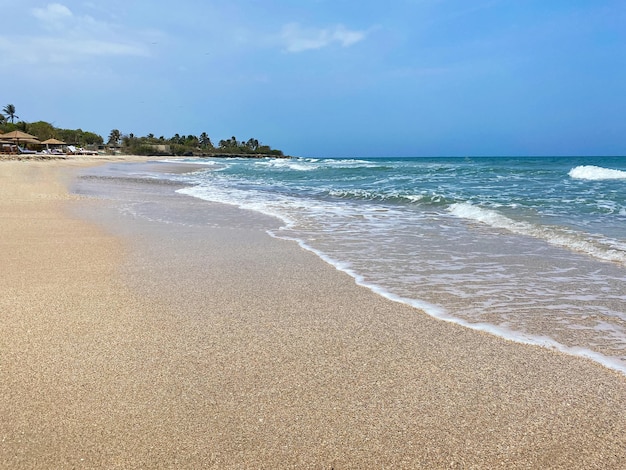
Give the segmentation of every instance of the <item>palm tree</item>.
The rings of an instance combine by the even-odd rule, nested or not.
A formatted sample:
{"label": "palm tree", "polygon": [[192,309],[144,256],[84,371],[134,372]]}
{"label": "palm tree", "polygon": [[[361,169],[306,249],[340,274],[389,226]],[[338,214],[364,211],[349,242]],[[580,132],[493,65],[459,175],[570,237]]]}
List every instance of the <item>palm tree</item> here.
{"label": "palm tree", "polygon": [[204,132],[200,135],[199,140],[199,142],[203,148],[211,147],[213,146],[211,141],[207,133],[205,132]]}
{"label": "palm tree", "polygon": [[109,145],[118,145],[121,135],[120,131],[117,129],[113,129],[110,134],[109,136],[109,140],[108,141]]}
{"label": "palm tree", "polygon": [[8,104],[3,108],[3,112],[6,116],[7,118],[11,120],[11,123],[14,123],[15,118],[19,118],[20,117],[15,114],[16,110],[14,104]]}
{"label": "palm tree", "polygon": [[257,139],[251,138],[245,143],[245,146],[254,151],[258,149],[259,145],[259,143]]}

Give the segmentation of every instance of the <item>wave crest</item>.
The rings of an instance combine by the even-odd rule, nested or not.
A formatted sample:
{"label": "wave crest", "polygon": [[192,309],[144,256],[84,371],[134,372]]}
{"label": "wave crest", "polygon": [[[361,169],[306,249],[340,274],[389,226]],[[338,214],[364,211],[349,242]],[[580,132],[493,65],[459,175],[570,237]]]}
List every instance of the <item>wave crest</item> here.
{"label": "wave crest", "polygon": [[582,166],[578,166],[570,170],[568,174],[572,179],[591,180],[619,180],[623,179],[626,180],[626,171],[611,169],[590,165],[584,165]]}
{"label": "wave crest", "polygon": [[619,243],[614,240],[592,237],[588,234],[584,234],[563,230],[556,227],[536,225],[531,223],[513,220],[493,210],[483,208],[467,203],[457,203],[451,205],[448,210],[457,217],[480,222],[495,228],[506,230],[512,233],[542,239],[551,245],[586,254],[600,260],[615,262],[626,265],[626,252],[618,248]]}

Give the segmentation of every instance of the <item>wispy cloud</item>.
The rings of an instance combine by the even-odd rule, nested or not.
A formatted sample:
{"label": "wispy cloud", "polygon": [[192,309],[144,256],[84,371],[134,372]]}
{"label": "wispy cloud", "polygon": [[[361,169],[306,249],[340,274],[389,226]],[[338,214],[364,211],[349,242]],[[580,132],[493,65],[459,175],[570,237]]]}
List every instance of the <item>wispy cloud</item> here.
{"label": "wispy cloud", "polygon": [[145,42],[132,38],[137,37],[135,33],[125,33],[114,25],[95,19],[88,15],[76,14],[68,7],[60,3],[51,3],[43,7],[29,9],[29,14],[38,21],[40,28],[30,27],[28,35],[15,34],[11,35],[0,35],[0,65],[19,64],[69,64],[102,57],[131,56],[149,56],[149,49]]}
{"label": "wispy cloud", "polygon": [[0,51],[3,59],[0,63],[5,61],[31,65],[46,63],[53,64],[67,64],[91,58],[107,56],[143,56],[148,55],[143,47],[133,45],[102,40],[85,38],[80,41],[68,38],[38,37],[40,38],[25,38],[15,43],[0,37]]}
{"label": "wispy cloud", "polygon": [[294,53],[324,48],[329,46],[338,45],[342,47],[349,47],[365,39],[367,35],[366,31],[351,30],[342,25],[338,25],[328,28],[306,28],[297,23],[289,23],[282,28],[281,37],[285,50]]}
{"label": "wispy cloud", "polygon": [[32,15],[43,23],[43,24],[57,28],[64,25],[68,21],[72,19],[73,15],[69,8],[59,3],[52,3],[43,8],[33,8],[31,11]]}

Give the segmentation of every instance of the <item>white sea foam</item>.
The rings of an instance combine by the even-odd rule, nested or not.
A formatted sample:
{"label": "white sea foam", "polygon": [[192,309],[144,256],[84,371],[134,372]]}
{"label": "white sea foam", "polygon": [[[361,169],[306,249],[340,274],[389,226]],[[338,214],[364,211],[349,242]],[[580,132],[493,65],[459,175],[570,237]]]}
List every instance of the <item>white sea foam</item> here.
{"label": "white sea foam", "polygon": [[537,225],[526,222],[513,220],[493,210],[487,209],[469,203],[456,203],[449,207],[449,212],[460,218],[477,221],[495,228],[506,230],[512,233],[543,239],[549,244],[589,255],[600,260],[616,262],[626,265],[626,252],[616,248],[621,245],[618,241],[596,237],[585,233],[569,231],[555,227]]}
{"label": "white sea foam", "polygon": [[[385,191],[365,189],[354,188],[352,189],[328,189],[328,195],[335,197],[349,199],[356,199],[376,201],[399,200],[403,200],[410,203],[418,203],[423,201],[429,197],[423,194],[412,194],[402,191]],[[437,200],[437,198],[433,196],[432,200]]]}
{"label": "white sea foam", "polygon": [[380,166],[380,164],[371,161],[356,159],[324,159],[319,161],[331,166],[346,168],[344,167],[354,167],[375,168]]}
{"label": "white sea foam", "polygon": [[159,162],[164,163],[187,164],[191,165],[208,166],[212,166],[220,164],[220,163],[214,160],[198,159],[189,160],[185,159],[167,158],[169,159],[156,160]]}
{"label": "white sea foam", "polygon": [[292,170],[297,171],[311,171],[316,170],[318,166],[310,162],[304,162],[299,160],[283,159],[273,159],[271,160],[263,161],[259,161],[255,163],[258,166],[262,166],[276,168],[283,168]]}
{"label": "white sea foam", "polygon": [[312,247],[300,239],[279,235],[269,230],[268,235],[278,238],[295,241],[304,249],[313,253],[336,269],[349,275],[355,280],[356,284],[364,287],[379,295],[392,301],[408,305],[424,312],[432,317],[478,331],[482,331],[514,342],[542,347],[559,351],[566,354],[590,359],[608,368],[626,375],[626,364],[618,358],[610,357],[583,347],[572,347],[564,345],[549,337],[524,333],[488,323],[473,323],[449,314],[444,308],[422,300],[403,297],[392,293],[386,289],[376,284],[367,282],[364,277],[352,269],[349,263],[337,261],[323,252]]}
{"label": "white sea foam", "polygon": [[279,219],[288,226],[293,225],[294,221],[283,211],[277,210],[260,197],[255,197],[254,191],[244,191],[235,189],[231,189],[227,192],[211,186],[200,186],[188,187],[177,190],[176,192],[208,201],[237,206],[242,209],[254,211]]}
{"label": "white sea foam", "polygon": [[574,179],[587,180],[626,180],[626,171],[611,169],[590,165],[586,165],[582,166],[577,166],[569,171],[569,176]]}
{"label": "white sea foam", "polygon": [[[509,302],[497,296],[506,272],[497,270],[498,263],[475,264],[478,268],[472,271],[467,269],[472,260],[464,256],[453,266],[448,256],[433,256],[428,266],[441,270],[440,278],[445,280],[446,276],[458,282],[447,285],[447,289],[459,288],[455,295],[460,298],[474,298],[468,287],[478,274],[484,284],[477,287],[494,308],[504,310],[503,321],[488,324],[479,316],[473,317],[472,312],[447,310],[429,302],[438,302],[435,297],[429,297],[422,283],[410,277],[419,270],[404,272],[409,259],[420,259],[432,232],[447,230],[447,238],[457,235],[456,228],[463,225],[455,218],[443,216],[437,207],[424,213],[420,205],[383,203],[365,185],[354,189],[316,186],[320,194],[342,195],[349,200],[341,201],[302,197],[310,188],[303,186],[303,191],[296,195],[284,189],[282,180],[269,178],[260,166],[260,173],[253,178],[210,172],[210,180],[200,174],[196,180],[189,177],[188,181],[199,184],[178,191],[198,198],[229,204],[279,218],[283,223],[281,228],[273,230],[270,235],[295,241],[303,248],[314,253],[326,262],[349,275],[359,284],[388,299],[415,307],[437,318],[522,343],[537,345],[588,358],[626,375],[626,365],[622,359],[603,355],[587,348],[588,343],[583,342],[580,347],[568,346],[560,342],[561,338],[547,330],[543,336],[524,333],[524,319],[513,323],[508,316]],[[507,217],[510,204],[494,204],[488,209],[473,204],[461,203],[450,206],[450,213],[459,218],[470,220],[513,233],[542,239],[554,245],[589,254],[597,258],[626,263],[626,249],[617,241],[558,226],[549,226],[517,220]],[[394,260],[394,253],[384,252],[387,259],[378,264],[392,273],[393,283],[389,285],[384,276],[377,276],[362,259],[378,260],[380,253],[375,249],[390,245],[406,247]],[[272,164],[285,165],[285,169],[298,170],[287,165],[315,166],[323,171],[343,165],[357,167],[362,163],[349,161],[302,159],[295,161],[276,160]],[[544,284],[532,284],[528,291],[535,297],[515,296],[516,314],[536,305]],[[553,306],[549,302],[541,306],[544,312],[554,309],[556,313],[573,310],[566,303]],[[413,225],[422,216],[427,219],[440,220],[442,223]],[[382,194],[396,198],[400,194],[384,187]],[[410,284],[419,288],[399,289],[394,283]],[[576,297],[571,302],[592,302],[593,298]],[[269,185],[281,187],[281,191],[266,190],[266,177]],[[546,288],[545,299],[557,293]],[[563,275],[563,282],[572,281],[568,275]],[[465,240],[460,236],[454,239],[462,244]],[[338,241],[340,249],[335,251],[334,241]],[[282,174],[284,170],[280,169],[270,174]],[[405,231],[414,226],[420,228],[409,232]],[[364,199],[376,199],[371,203]],[[362,199],[356,203],[352,198]],[[401,195],[408,197],[409,191]],[[423,196],[414,195],[417,200]]]}

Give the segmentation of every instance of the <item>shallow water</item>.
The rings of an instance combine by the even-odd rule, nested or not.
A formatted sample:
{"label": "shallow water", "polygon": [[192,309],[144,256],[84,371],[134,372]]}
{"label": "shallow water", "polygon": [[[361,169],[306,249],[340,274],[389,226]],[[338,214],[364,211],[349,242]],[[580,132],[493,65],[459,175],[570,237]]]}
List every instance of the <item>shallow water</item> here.
{"label": "shallow water", "polygon": [[175,160],[203,165],[186,174],[163,173],[156,164],[110,170],[109,176],[168,181],[187,185],[178,192],[201,199],[234,205],[280,219],[280,228],[269,230],[273,236],[294,240],[381,295],[424,309],[429,314],[519,341],[553,347],[569,353],[586,356],[626,374],[626,160],[619,158],[543,158],[317,159],[229,159]]}

